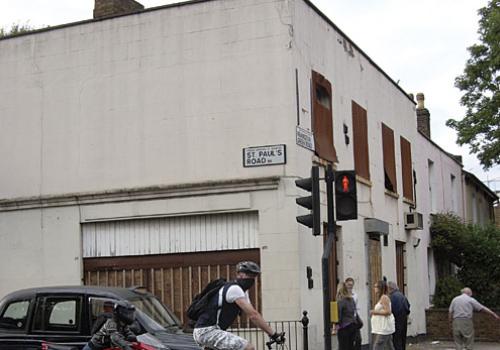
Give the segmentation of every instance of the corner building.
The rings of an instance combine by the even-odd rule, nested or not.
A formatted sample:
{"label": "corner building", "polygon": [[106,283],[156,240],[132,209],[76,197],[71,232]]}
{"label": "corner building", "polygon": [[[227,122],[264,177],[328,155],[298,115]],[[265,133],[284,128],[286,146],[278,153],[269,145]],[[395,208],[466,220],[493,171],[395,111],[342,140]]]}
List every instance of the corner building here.
{"label": "corner building", "polygon": [[[337,170],[356,169],[359,220],[339,222],[331,265],[330,288],[334,293],[337,280],[354,277],[362,309],[364,343],[368,343],[368,314],[373,300],[371,285],[383,276],[398,282],[412,304],[410,335],[425,333],[425,315],[435,278],[428,231],[432,211],[462,210],[462,185],[457,183],[454,203],[437,202],[429,208],[429,158],[436,170],[452,174],[461,182],[461,164],[417,131],[416,103],[374,62],[308,0],[210,0],[181,3],[58,26],[0,40],[0,110],[2,126],[0,130],[0,278],[0,296],[20,288],[54,284],[145,285],[185,320],[184,311],[192,298],[207,281],[217,276],[230,276],[237,261],[248,259],[260,262],[263,272],[252,298],[267,320],[299,320],[304,309],[310,313],[310,349],[323,347],[321,265],[324,236],[314,237],[294,219],[303,212],[294,201],[301,194],[293,181],[308,176],[311,166],[332,163]],[[245,166],[246,148],[278,145],[284,156],[265,158],[261,166]],[[434,176],[432,188],[440,199],[448,188],[442,176]],[[421,225],[405,229],[405,216],[417,212],[423,215]],[[312,267],[313,288],[307,288],[306,267]],[[322,187],[322,221],[326,221],[326,194]]]}

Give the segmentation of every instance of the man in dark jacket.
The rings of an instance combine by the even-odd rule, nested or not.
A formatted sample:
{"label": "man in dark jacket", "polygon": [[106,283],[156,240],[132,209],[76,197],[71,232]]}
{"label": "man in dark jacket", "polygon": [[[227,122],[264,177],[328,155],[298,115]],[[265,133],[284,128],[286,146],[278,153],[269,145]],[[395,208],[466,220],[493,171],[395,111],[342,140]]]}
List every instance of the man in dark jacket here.
{"label": "man in dark jacket", "polygon": [[394,316],[395,320],[395,332],[393,335],[393,343],[395,350],[405,350],[406,346],[407,325],[408,317],[410,310],[410,305],[407,299],[404,294],[400,292],[398,287],[396,283],[392,281],[388,281],[388,289],[390,296],[392,312]]}

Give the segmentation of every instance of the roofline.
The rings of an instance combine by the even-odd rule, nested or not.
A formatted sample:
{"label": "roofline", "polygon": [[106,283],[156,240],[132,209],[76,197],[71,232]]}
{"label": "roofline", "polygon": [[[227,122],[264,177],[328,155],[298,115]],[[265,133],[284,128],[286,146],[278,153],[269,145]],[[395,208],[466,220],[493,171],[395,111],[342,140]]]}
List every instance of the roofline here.
{"label": "roofline", "polygon": [[417,130],[419,134],[436,147],[447,156],[463,168],[463,163],[462,163],[455,158],[454,155],[446,151],[439,145],[424,133],[419,130]]}
{"label": "roofline", "polygon": [[462,167],[462,171],[465,175],[466,176],[470,177],[475,182],[480,185],[483,189],[484,190],[489,193],[493,199],[494,197],[494,201],[499,200],[499,198],[497,194],[486,185],[472,173],[469,172],[463,169],[463,163],[459,162],[452,154],[446,151],[424,133],[419,130],[418,129],[418,133],[422,136],[428,141],[436,147],[452,160]]}
{"label": "roofline", "polygon": [[486,185],[472,173],[469,172],[465,170],[462,170],[465,176],[470,178],[477,184],[495,200],[492,201],[496,201],[500,199],[499,198],[497,194]]}
{"label": "roofline", "polygon": [[184,6],[213,1],[217,0],[188,0],[175,3],[164,5],[147,8],[125,13],[115,15],[105,16],[97,18],[92,18],[84,20],[62,24],[53,26],[49,26],[42,28],[32,30],[25,32],[8,35],[0,38],[0,41],[24,36],[46,32],[74,26],[107,20],[126,16],[135,15],[167,8],[171,8]]}
{"label": "roofline", "polygon": [[407,99],[411,101],[415,106],[416,102],[412,99],[410,97],[406,91],[404,91],[402,87],[398,84],[379,66],[352,40],[320,10],[309,0],[302,0],[310,7],[321,17],[332,27],[346,38],[365,58],[381,73],[399,90],[404,94]]}
{"label": "roofline", "polygon": [[[37,29],[27,32],[10,35],[0,38],[2,40],[50,31],[64,28],[74,26],[107,20],[110,19],[150,12],[170,8],[185,6],[214,1],[218,0],[189,0],[176,3],[164,5],[142,9],[135,11],[117,15],[114,15],[80,21]],[[396,88],[402,92],[405,97],[415,105],[417,105],[415,101],[409,97],[408,93],[398,84],[379,66],[352,40],[320,10],[309,0],[302,0],[312,9],[332,27],[347,39],[368,61],[392,83]]]}

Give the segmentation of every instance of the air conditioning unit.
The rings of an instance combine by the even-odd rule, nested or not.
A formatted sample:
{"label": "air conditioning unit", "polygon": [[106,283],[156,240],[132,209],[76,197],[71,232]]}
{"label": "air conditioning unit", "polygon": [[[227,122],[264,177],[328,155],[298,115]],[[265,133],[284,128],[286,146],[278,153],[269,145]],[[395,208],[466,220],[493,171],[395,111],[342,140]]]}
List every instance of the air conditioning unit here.
{"label": "air conditioning unit", "polygon": [[404,214],[404,217],[405,229],[410,230],[422,230],[423,228],[423,216],[421,213],[415,212],[408,212]]}

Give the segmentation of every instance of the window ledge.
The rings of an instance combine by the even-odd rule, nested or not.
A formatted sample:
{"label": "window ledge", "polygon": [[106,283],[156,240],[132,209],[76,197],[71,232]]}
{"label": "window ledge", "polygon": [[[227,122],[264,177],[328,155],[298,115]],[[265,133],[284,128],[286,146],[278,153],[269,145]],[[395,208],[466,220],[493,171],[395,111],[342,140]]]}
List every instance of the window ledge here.
{"label": "window ledge", "polygon": [[411,206],[415,206],[415,204],[414,200],[410,199],[407,198],[403,196],[403,201],[404,203],[409,205]]}
{"label": "window ledge", "polygon": [[369,187],[372,187],[372,182],[368,179],[359,175],[356,175],[356,179],[358,183],[359,182]]}
{"label": "window ledge", "polygon": [[399,199],[399,195],[396,193],[389,190],[385,189],[385,194],[396,199]]}

